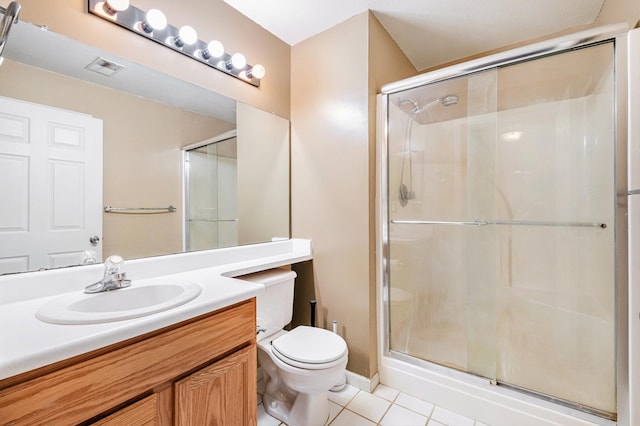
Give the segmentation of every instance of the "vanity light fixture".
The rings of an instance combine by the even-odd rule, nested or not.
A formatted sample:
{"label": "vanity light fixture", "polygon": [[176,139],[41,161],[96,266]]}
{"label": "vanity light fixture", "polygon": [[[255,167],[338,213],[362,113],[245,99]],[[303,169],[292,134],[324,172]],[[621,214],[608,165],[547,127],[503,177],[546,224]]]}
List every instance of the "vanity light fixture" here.
{"label": "vanity light fixture", "polygon": [[103,9],[106,14],[110,16],[114,16],[119,12],[123,11],[129,8],[130,4],[129,0],[107,0],[103,2]]}
{"label": "vanity light fixture", "polygon": [[225,65],[226,65],[227,69],[236,69],[241,70],[245,68],[247,64],[247,63],[246,59],[244,55],[240,53],[236,53],[232,55],[230,60],[226,61]]}
{"label": "vanity light fixture", "polygon": [[146,14],[144,20],[139,23],[139,27],[144,33],[149,34],[153,33],[154,30],[158,30],[160,31],[165,29],[167,25],[167,19],[163,12],[157,9],[150,9]]}
{"label": "vanity light fixture", "polygon": [[179,28],[178,35],[173,37],[172,41],[177,47],[182,48],[186,45],[192,45],[198,41],[197,33],[193,27],[186,25]]}
{"label": "vanity light fixture", "polygon": [[129,0],[88,0],[88,11],[93,14],[174,50],[210,67],[237,78],[254,86],[260,87],[260,82],[265,74],[265,67],[259,64],[249,65],[243,53],[230,54],[225,52],[223,44],[217,40],[212,40],[207,43],[199,39],[196,30],[187,24],[179,28],[170,25],[164,13],[157,9],[151,9],[146,12],[131,5]]}
{"label": "vanity light fixture", "polygon": [[212,58],[219,58],[223,56],[225,52],[224,51],[224,47],[222,43],[217,40],[212,40],[207,44],[207,48],[201,51],[201,55],[203,59],[208,60]]}
{"label": "vanity light fixture", "polygon": [[250,78],[254,77],[258,79],[262,79],[265,75],[266,71],[264,67],[260,64],[257,64],[247,70],[245,75],[249,78]]}

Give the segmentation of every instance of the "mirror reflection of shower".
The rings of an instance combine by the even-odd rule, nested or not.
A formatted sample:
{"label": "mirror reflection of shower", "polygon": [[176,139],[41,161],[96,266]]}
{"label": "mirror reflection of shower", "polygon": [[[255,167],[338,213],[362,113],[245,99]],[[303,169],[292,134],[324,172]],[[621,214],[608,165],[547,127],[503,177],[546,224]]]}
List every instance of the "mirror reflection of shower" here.
{"label": "mirror reflection of shower", "polygon": [[[403,155],[400,175],[399,196],[400,204],[403,208],[407,205],[408,201],[415,198],[415,192],[413,188],[413,173],[412,150],[412,145],[411,136],[413,124],[417,116],[425,111],[430,115],[430,109],[439,104],[445,107],[455,105],[459,102],[459,97],[453,93],[445,96],[435,99],[421,106],[415,100],[408,98],[398,100],[398,107],[408,102],[413,106],[409,114],[405,135],[405,155]],[[408,168],[408,183],[405,183],[405,173]]]}
{"label": "mirror reflection of shower", "polygon": [[184,147],[184,201],[185,205],[184,248],[187,251],[211,249],[234,246],[238,245],[237,136],[236,130],[232,130],[216,137]]}

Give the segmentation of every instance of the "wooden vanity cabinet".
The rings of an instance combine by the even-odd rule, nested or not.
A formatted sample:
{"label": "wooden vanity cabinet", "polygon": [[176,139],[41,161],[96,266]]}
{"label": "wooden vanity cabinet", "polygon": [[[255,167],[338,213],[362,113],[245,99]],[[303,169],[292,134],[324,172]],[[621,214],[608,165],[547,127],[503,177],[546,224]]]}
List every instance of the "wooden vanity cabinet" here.
{"label": "wooden vanity cabinet", "polygon": [[11,378],[0,381],[0,424],[59,425],[73,424],[120,425],[193,425],[208,424],[231,425],[256,425],[256,377],[255,298],[233,306],[84,355]]}

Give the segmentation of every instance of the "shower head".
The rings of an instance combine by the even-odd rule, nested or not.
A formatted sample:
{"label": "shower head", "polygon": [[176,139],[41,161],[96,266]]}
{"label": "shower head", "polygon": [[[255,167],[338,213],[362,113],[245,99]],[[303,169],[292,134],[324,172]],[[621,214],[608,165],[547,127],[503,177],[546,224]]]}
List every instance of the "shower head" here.
{"label": "shower head", "polygon": [[450,94],[441,98],[440,99],[441,104],[446,107],[457,104],[459,100],[458,96],[454,94]]}
{"label": "shower head", "polygon": [[420,113],[438,104],[441,104],[446,107],[454,105],[459,102],[459,96],[455,94],[450,94],[445,96],[435,99],[422,106],[420,106],[417,102],[410,98],[400,98],[397,103],[399,107],[400,106],[405,103],[410,103],[413,107],[411,111],[413,115]]}
{"label": "shower head", "polygon": [[426,104],[421,107],[414,107],[413,111],[412,111],[414,115],[418,114],[439,104],[446,107],[454,105],[458,103],[459,98],[456,94],[450,94],[445,96],[438,98]]}

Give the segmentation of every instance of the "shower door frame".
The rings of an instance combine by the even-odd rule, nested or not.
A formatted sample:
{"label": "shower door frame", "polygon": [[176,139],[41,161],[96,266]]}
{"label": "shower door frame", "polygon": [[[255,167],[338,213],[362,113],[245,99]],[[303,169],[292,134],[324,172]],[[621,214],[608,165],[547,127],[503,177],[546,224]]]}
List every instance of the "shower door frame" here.
{"label": "shower door frame", "polygon": [[[538,420],[544,419],[550,422],[564,422],[574,419],[578,425],[584,420],[603,425],[616,424],[611,420],[555,402],[552,397],[539,397],[496,385],[495,381],[456,370],[390,350],[390,288],[388,170],[388,99],[391,94],[506,65],[542,57],[613,40],[614,54],[614,127],[615,149],[614,160],[616,187],[615,216],[616,352],[617,424],[625,426],[629,423],[628,307],[627,200],[627,24],[617,24],[592,29],[491,55],[430,72],[383,86],[378,99],[377,126],[377,182],[376,225],[377,251],[376,258],[378,309],[383,315],[378,315],[379,369],[381,382],[424,397],[445,408],[458,408],[458,412],[477,418],[476,412],[484,410],[497,416],[515,421]],[[421,384],[414,383],[416,378],[426,381]],[[513,412],[500,412],[508,406]]]}

